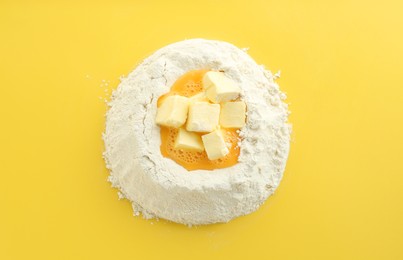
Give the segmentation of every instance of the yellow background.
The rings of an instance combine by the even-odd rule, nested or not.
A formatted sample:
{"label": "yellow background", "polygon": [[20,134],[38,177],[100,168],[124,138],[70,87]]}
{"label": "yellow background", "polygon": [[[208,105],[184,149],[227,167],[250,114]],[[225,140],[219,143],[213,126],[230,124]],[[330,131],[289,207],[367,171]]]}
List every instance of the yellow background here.
{"label": "yellow background", "polygon": [[[402,165],[403,99],[403,1],[255,1],[204,1],[64,1],[46,2],[0,1],[0,72],[1,76],[0,113],[1,180],[0,185],[0,259],[157,259],[359,259],[403,259],[403,169]],[[101,138],[106,107],[103,101],[117,85],[121,75],[126,75],[143,59],[159,48],[176,41],[196,37],[225,40],[241,47],[250,47],[250,55],[273,71],[282,70],[281,87],[288,95],[294,130],[290,155],[284,178],[277,192],[255,213],[224,224],[190,228],[164,221],[149,221],[132,217],[132,210],[128,201],[118,201],[116,192],[106,180],[108,175],[102,158],[103,144]]]}

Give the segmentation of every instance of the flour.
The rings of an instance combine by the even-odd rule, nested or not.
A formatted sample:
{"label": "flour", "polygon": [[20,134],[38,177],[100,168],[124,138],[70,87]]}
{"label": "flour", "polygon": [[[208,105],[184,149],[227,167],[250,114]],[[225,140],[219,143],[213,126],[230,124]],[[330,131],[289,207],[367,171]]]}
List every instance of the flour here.
{"label": "flour", "polygon": [[[159,217],[183,224],[194,225],[222,222],[227,222],[233,218],[253,212],[276,190],[282,177],[289,150],[290,127],[287,123],[288,111],[287,106],[283,101],[285,95],[281,93],[270,72],[255,63],[248,54],[232,45],[224,42],[199,39],[193,39],[172,44],[159,50],[146,59],[126,78],[122,79],[118,88],[113,94],[106,117],[106,129],[103,137],[105,144],[104,158],[110,173],[109,179],[113,186],[119,188],[121,196],[131,201],[136,216],[142,213],[145,218]],[[221,70],[229,77],[236,81],[242,89],[242,99],[246,102],[248,111],[246,125],[239,133],[241,137],[239,163],[232,167],[213,171],[197,170],[189,172],[172,160],[162,156],[160,150],[160,129],[155,123],[158,97],[167,92],[175,81],[186,72],[201,69]]]}

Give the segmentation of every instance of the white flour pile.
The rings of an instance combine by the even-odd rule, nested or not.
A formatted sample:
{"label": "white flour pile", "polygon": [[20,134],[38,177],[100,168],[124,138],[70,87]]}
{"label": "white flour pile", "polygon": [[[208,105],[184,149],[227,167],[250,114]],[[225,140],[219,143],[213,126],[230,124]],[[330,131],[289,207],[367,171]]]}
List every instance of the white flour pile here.
{"label": "white flour pile", "polygon": [[[110,173],[110,183],[121,190],[121,196],[130,200],[136,215],[142,213],[145,218],[159,217],[183,224],[193,225],[226,222],[236,217],[253,212],[275,191],[282,177],[288,155],[289,147],[290,128],[287,122],[288,113],[287,106],[283,101],[285,96],[274,81],[272,74],[257,64],[250,56],[240,49],[228,43],[201,39],[193,39],[172,44],[159,50],[143,61],[127,78],[123,79],[117,90],[113,94],[106,120],[106,129],[104,134],[105,150],[104,157]],[[186,72],[200,69],[221,70],[240,85],[248,109],[246,125],[241,132],[239,163],[229,168],[208,171],[204,170],[188,171],[170,159],[163,157],[160,151],[160,129],[155,123],[158,97],[167,92],[175,81]]]}

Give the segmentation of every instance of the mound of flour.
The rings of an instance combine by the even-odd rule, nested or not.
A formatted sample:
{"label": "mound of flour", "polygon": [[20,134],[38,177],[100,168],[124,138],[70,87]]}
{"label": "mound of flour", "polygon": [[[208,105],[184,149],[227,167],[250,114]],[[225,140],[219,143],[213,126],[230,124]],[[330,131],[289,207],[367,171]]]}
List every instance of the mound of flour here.
{"label": "mound of flour", "polygon": [[[253,212],[275,191],[282,177],[289,151],[290,128],[287,122],[288,113],[287,106],[283,101],[285,97],[275,82],[271,73],[255,63],[251,57],[239,48],[225,42],[199,39],[193,39],[172,44],[159,50],[146,59],[122,81],[112,97],[106,117],[106,129],[103,137],[105,144],[104,158],[110,173],[109,179],[113,186],[120,189],[120,196],[131,201],[136,216],[142,213],[145,218],[159,217],[183,224],[192,225],[226,222],[236,217]],[[248,109],[246,126],[240,132],[241,137],[239,163],[229,168],[208,171],[204,170],[188,171],[170,159],[162,157],[160,150],[160,129],[155,123],[158,97],[169,91],[172,84],[187,71],[201,69],[221,70],[241,86],[243,99],[246,103]]]}

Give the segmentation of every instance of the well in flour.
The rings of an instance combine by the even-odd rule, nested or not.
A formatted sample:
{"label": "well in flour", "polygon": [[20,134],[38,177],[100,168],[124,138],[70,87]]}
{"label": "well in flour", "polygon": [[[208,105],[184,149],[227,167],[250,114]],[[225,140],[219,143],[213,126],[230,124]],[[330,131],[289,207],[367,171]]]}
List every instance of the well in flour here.
{"label": "well in flour", "polygon": [[[104,158],[110,173],[109,179],[114,187],[118,188],[123,196],[132,202],[135,212],[140,212],[147,218],[158,217],[189,225],[195,225],[226,222],[236,217],[248,214],[256,210],[278,187],[284,171],[289,149],[290,126],[287,122],[288,112],[287,106],[282,100],[282,94],[271,73],[260,66],[244,51],[226,42],[196,39],[171,44],[157,51],[145,60],[127,77],[123,79],[118,88],[113,94],[106,117],[106,128],[103,136],[105,144]],[[238,141],[239,154],[238,163],[228,168],[190,171],[162,155],[160,148],[161,144],[160,129],[155,123],[158,97],[169,91],[171,85],[187,72],[202,69],[224,71],[225,75],[238,83],[242,91],[242,97],[248,108],[246,124],[238,134],[243,139]]]}

